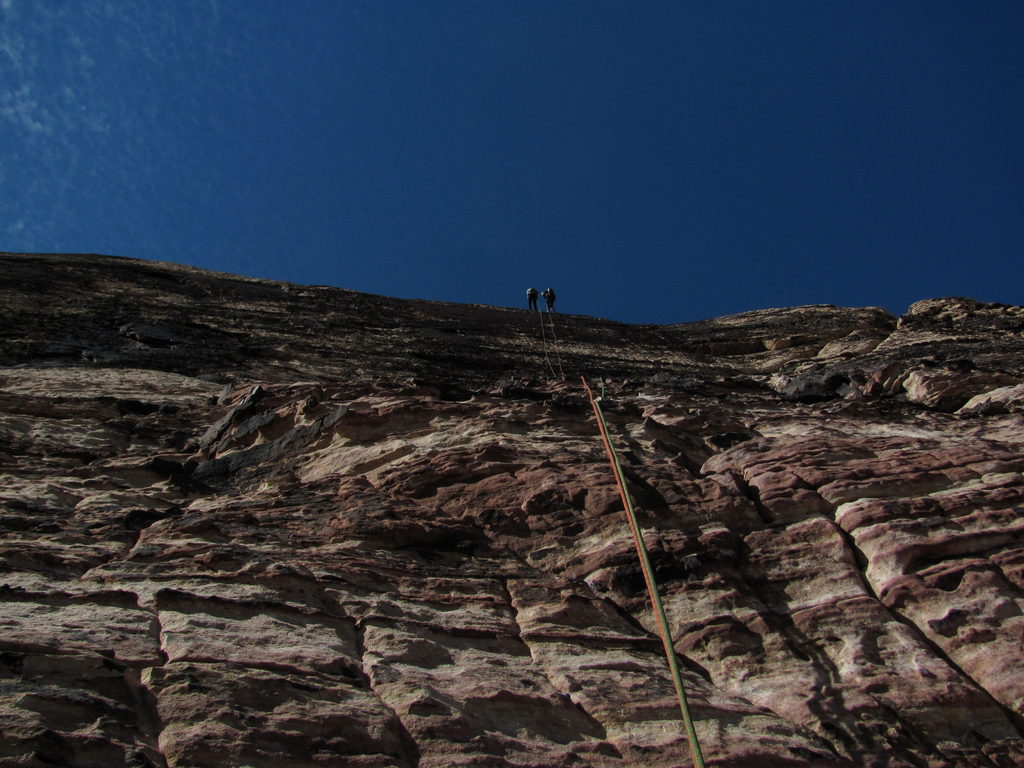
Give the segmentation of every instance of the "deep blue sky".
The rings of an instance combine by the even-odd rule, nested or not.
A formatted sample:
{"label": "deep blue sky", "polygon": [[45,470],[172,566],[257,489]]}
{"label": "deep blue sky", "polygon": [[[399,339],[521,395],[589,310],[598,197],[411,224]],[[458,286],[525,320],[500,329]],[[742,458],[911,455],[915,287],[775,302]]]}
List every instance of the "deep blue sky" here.
{"label": "deep blue sky", "polygon": [[186,263],[223,271],[407,297],[522,306],[527,286],[556,287],[560,310],[635,322],[679,322],[758,308],[809,303],[881,305],[899,313],[917,299],[949,295],[1024,304],[1024,2],[677,0],[0,0],[0,250],[95,252]]}

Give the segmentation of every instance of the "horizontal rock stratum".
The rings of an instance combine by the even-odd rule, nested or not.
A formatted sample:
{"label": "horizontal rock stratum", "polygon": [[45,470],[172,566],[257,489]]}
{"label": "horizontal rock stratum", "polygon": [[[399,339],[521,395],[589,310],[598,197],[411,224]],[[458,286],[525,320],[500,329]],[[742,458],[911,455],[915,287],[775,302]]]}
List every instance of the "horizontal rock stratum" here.
{"label": "horizontal rock stratum", "polygon": [[98,256],[3,254],[0,362],[0,766],[205,767],[686,766],[690,754],[626,522],[579,376],[599,388],[651,553],[707,765],[763,768],[1020,766],[1024,757],[1024,308],[956,298],[921,301],[899,319],[878,308],[795,307],[670,326],[635,326],[559,313],[541,334],[540,315],[517,309],[404,300],[231,276],[175,265]]}

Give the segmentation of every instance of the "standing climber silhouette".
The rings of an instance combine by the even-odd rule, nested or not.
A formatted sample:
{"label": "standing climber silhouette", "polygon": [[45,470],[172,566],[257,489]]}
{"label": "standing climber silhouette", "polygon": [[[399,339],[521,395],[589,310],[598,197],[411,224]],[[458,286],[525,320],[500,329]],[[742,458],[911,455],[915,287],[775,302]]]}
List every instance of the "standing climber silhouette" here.
{"label": "standing climber silhouette", "polygon": [[537,300],[538,292],[536,288],[531,287],[527,290],[527,294],[529,305],[529,309],[534,311],[538,310]]}
{"label": "standing climber silhouette", "polygon": [[553,289],[549,287],[541,294],[545,299],[546,301],[547,310],[550,312],[554,312],[554,306],[556,298],[556,295]]}

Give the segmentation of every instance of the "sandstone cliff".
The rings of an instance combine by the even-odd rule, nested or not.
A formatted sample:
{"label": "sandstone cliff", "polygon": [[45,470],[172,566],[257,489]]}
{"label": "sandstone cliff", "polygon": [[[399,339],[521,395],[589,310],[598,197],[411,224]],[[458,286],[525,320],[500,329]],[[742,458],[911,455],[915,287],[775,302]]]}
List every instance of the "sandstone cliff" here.
{"label": "sandstone cliff", "polygon": [[1024,417],[1024,308],[958,299],[920,301],[899,319],[882,310],[821,306],[761,311],[677,326],[629,326],[588,317],[556,316],[557,345],[543,346],[538,316],[524,310],[393,299],[108,257],[4,254],[0,363],[0,766],[649,766],[688,766],[686,742],[622,511],[578,376],[603,384],[605,408],[640,510],[709,766],[1016,766],[1024,763]]}

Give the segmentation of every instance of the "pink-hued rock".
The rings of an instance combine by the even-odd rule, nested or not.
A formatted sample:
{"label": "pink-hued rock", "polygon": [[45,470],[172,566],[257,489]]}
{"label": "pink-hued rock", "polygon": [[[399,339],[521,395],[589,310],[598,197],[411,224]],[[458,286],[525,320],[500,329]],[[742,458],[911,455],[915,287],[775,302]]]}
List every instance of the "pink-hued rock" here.
{"label": "pink-hued rock", "polygon": [[986,393],[995,389],[1019,384],[1019,379],[1000,373],[968,373],[946,370],[917,370],[909,374],[903,381],[903,386],[910,401],[948,412],[955,411],[980,394]]}
{"label": "pink-hued rock", "polygon": [[239,666],[222,663],[196,664],[173,662],[145,670],[141,681],[156,703],[156,715],[162,725],[157,745],[167,765],[237,765],[354,766],[379,768],[408,764],[409,754],[394,714],[374,694],[344,678],[312,673],[297,674],[247,665]]}
{"label": "pink-hued rock", "polygon": [[999,387],[972,397],[962,406],[956,412],[961,415],[974,415],[1024,412],[1024,383],[1013,386]]}
{"label": "pink-hued rock", "polygon": [[5,332],[0,353],[0,766],[162,767],[279,766],[470,767],[686,766],[691,754],[633,544],[579,373],[598,389],[650,553],[707,765],[800,768],[1018,766],[1024,763],[1024,429],[1007,380],[1024,380],[1024,310],[959,298],[921,301],[899,320],[876,308],[796,307],[658,328],[558,315],[559,351],[568,380],[548,381],[534,316],[522,310],[405,301],[100,257],[5,255]]}

